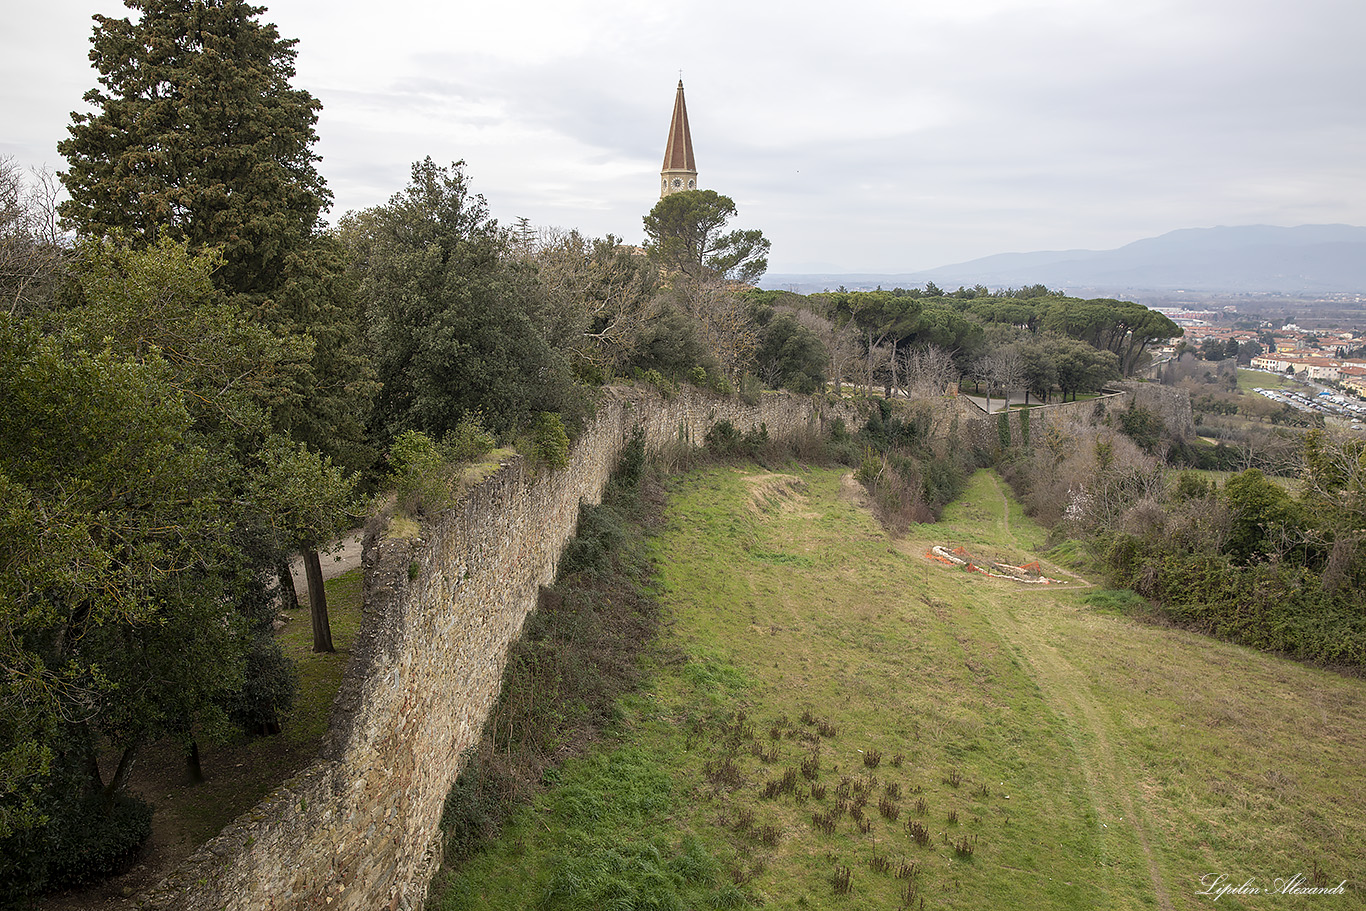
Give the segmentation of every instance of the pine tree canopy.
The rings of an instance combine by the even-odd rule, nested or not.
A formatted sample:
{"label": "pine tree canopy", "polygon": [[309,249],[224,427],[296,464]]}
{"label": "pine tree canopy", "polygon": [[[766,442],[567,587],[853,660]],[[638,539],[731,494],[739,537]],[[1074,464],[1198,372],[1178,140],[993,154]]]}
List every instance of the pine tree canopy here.
{"label": "pine tree canopy", "polygon": [[321,105],[309,92],[292,87],[296,41],[281,39],[274,25],[259,21],[264,9],[236,0],[125,0],[125,5],[141,14],[136,22],[97,15],[90,58],[99,72],[99,85],[84,96],[96,111],[72,114],[68,138],[57,147],[69,164],[61,179],[71,197],[60,210],[68,225],[87,235],[120,231],[137,244],[149,244],[164,233],[196,250],[220,246],[225,262],[216,282],[227,292],[271,295],[294,252],[314,234],[331,197],[315,165],[316,121]]}

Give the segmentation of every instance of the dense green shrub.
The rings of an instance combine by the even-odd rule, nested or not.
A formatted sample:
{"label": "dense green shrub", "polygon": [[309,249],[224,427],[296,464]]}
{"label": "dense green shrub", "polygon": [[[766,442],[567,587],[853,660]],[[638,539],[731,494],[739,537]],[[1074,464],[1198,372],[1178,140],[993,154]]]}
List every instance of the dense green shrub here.
{"label": "dense green shrub", "polygon": [[715,367],[715,358],[698,336],[696,321],[675,307],[666,307],[642,327],[633,347],[626,366],[628,370],[654,371],[664,377],[683,378],[691,376],[694,368],[701,364],[711,376]]}
{"label": "dense green shrub", "polygon": [[417,515],[439,511],[449,506],[452,496],[452,479],[445,459],[438,444],[425,433],[410,430],[397,435],[389,450],[390,481],[396,486],[399,507],[410,514]]}
{"label": "dense green shrub", "polygon": [[531,456],[534,461],[553,469],[560,469],[566,467],[569,461],[569,443],[567,431],[559,414],[547,412],[541,412],[531,430]]}
{"label": "dense green shrub", "polygon": [[707,378],[707,388],[720,395],[727,396],[733,395],[735,392],[733,385],[723,372],[716,370],[708,371]]}
{"label": "dense green shrub", "polygon": [[922,468],[925,500],[932,510],[937,513],[962,494],[966,487],[970,472],[962,461],[948,456],[929,459]]}
{"label": "dense green shrub", "polygon": [[678,384],[664,375],[657,369],[653,368],[643,369],[637,368],[634,374],[635,379],[640,382],[656,388],[667,399],[671,398],[678,393]]}
{"label": "dense green shrub", "polygon": [[730,455],[736,453],[743,437],[729,419],[724,419],[714,424],[706,433],[704,440],[707,449],[715,455]]}
{"label": "dense green shrub", "polygon": [[445,857],[448,864],[455,864],[474,855],[482,845],[498,836],[503,822],[512,809],[507,800],[514,791],[506,763],[500,763],[486,750],[473,750],[466,754],[464,764],[444,804],[440,825],[445,835]]}
{"label": "dense green shrub", "polygon": [[763,385],[758,379],[749,374],[744,374],[740,379],[740,383],[737,394],[741,401],[748,405],[757,405],[763,390]]}
{"label": "dense green shrub", "polygon": [[1325,591],[1320,575],[1307,567],[1283,561],[1260,561],[1240,566],[1227,555],[1218,553],[1184,553],[1132,535],[1121,535],[1112,542],[1107,557],[1112,584],[1125,586],[1157,604],[1163,614],[1175,623],[1254,648],[1285,653],[1296,658],[1360,666],[1366,663],[1366,618],[1362,614],[1358,593],[1345,591],[1334,594]]}
{"label": "dense green shrub", "polygon": [[638,503],[640,486],[645,474],[646,462],[646,450],[643,428],[637,426],[622,451],[615,471],[609,480],[604,496],[604,501],[617,504],[618,508]]}
{"label": "dense green shrub", "polygon": [[771,442],[766,425],[762,424],[757,428],[741,434],[728,419],[721,419],[709,429],[704,439],[705,446],[710,454],[723,458],[758,458],[769,447]]}
{"label": "dense green shrub", "polygon": [[64,833],[64,841],[52,846],[54,850],[49,859],[52,885],[59,887],[77,885],[103,880],[121,871],[134,857],[151,833],[152,807],[143,801],[127,795],[119,795],[107,809],[101,796],[87,800],[85,817]]}
{"label": "dense green shrub", "polygon": [[766,304],[759,304],[749,308],[758,328],[758,346],[754,358],[757,369],[765,381],[774,388],[783,388],[802,394],[811,394],[823,388],[825,381],[824,370],[829,361],[826,346],[814,330],[802,324],[795,310],[777,310]]}
{"label": "dense green shrub", "polygon": [[882,453],[867,445],[861,464],[855,476],[868,492],[876,514],[886,527],[895,534],[901,534],[912,523],[935,522],[945,506],[962,493],[972,469],[969,463],[953,452],[937,455],[930,452],[919,457],[906,454],[907,450],[898,448]]}
{"label": "dense green shrub", "polygon": [[627,538],[623,517],[610,505],[597,505],[581,504],[576,535],[567,543],[560,562],[559,571],[562,576],[585,574],[603,576],[612,568],[611,558]]}
{"label": "dense green shrub", "polygon": [[1177,481],[1172,493],[1174,500],[1181,502],[1208,497],[1216,492],[1216,486],[1203,476],[1193,471],[1183,471],[1178,476]]}
{"label": "dense green shrub", "polygon": [[1146,452],[1153,453],[1167,428],[1158,413],[1131,402],[1128,408],[1117,413],[1120,429],[1140,446]]}
{"label": "dense green shrub", "polygon": [[835,418],[831,423],[825,445],[826,459],[831,462],[853,466],[860,463],[861,451],[857,440],[848,430],[843,418]]}
{"label": "dense green shrub", "polygon": [[293,662],[284,655],[274,635],[268,630],[258,636],[246,658],[245,683],[226,708],[231,721],[250,736],[279,733],[281,716],[293,705],[298,689],[298,674]]}
{"label": "dense green shrub", "polygon": [[463,416],[439,443],[424,432],[409,430],[399,434],[392,443],[387,454],[389,469],[388,481],[395,487],[399,508],[412,515],[424,515],[448,508],[455,499],[462,465],[478,460],[494,448],[497,439],[484,427],[482,412],[474,411]]}
{"label": "dense green shrub", "polygon": [[930,415],[927,409],[910,407],[894,407],[888,400],[879,399],[872,402],[868,418],[858,435],[859,440],[875,447],[879,451],[888,451],[896,446],[923,452],[927,444],[930,427]]}
{"label": "dense green shrub", "polygon": [[7,906],[6,901],[57,889],[97,882],[123,871],[129,865],[151,833],[152,807],[140,800],[122,794],[107,804],[103,794],[79,797],[74,790],[52,796],[56,804],[45,808],[50,820],[46,825],[20,832],[0,842],[0,907]]}
{"label": "dense green shrub", "polygon": [[482,457],[496,446],[496,438],[485,429],[482,411],[473,411],[465,414],[457,424],[442,440],[443,455],[448,460],[455,463],[472,462]]}
{"label": "dense green shrub", "polygon": [[607,384],[609,380],[608,372],[603,366],[583,360],[575,360],[571,366],[572,373],[578,382],[587,386],[601,386]]}
{"label": "dense green shrub", "polygon": [[868,420],[855,438],[862,447],[861,466],[856,476],[868,491],[874,510],[886,527],[895,534],[901,534],[910,524],[935,521],[946,505],[961,494],[971,473],[980,465],[989,463],[989,459],[959,445],[952,439],[946,444],[933,445],[931,438],[932,416],[927,407],[876,400],[872,404]]}
{"label": "dense green shrub", "polygon": [[1259,470],[1252,469],[1230,477],[1225,483],[1223,494],[1233,513],[1233,526],[1227,546],[1228,552],[1235,560],[1245,563],[1285,550],[1286,541],[1303,542],[1306,519],[1300,505],[1280,486],[1263,475]]}

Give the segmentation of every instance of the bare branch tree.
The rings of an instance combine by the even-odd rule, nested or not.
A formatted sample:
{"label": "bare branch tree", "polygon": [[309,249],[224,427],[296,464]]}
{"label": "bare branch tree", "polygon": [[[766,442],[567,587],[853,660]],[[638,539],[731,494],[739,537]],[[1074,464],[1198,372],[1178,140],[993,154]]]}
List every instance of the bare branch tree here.
{"label": "bare branch tree", "polygon": [[715,356],[727,376],[737,384],[751,365],[759,345],[758,331],[744,303],[720,279],[697,282],[686,294],[685,301],[689,312],[699,323],[701,340]]}
{"label": "bare branch tree", "polygon": [[32,184],[11,157],[0,158],[0,304],[12,315],[28,311],[50,298],[66,251],[57,221],[57,185],[55,177],[50,171],[32,171]]}
{"label": "bare branch tree", "polygon": [[937,397],[945,394],[948,388],[958,380],[959,372],[949,351],[934,345],[911,349],[902,353],[904,375],[908,394],[926,397]]}
{"label": "bare branch tree", "polygon": [[847,379],[848,366],[852,360],[858,341],[855,329],[850,325],[838,326],[832,321],[809,310],[802,309],[797,311],[797,319],[800,324],[816,333],[825,345],[829,358],[828,380],[834,383],[836,394],[841,391],[843,382]]}
{"label": "bare branch tree", "polygon": [[1005,399],[1005,409],[1009,410],[1011,389],[1019,387],[1023,383],[1027,364],[1019,351],[1012,345],[998,350],[990,356],[990,366],[993,380],[1003,391]]}
{"label": "bare branch tree", "polygon": [[524,225],[520,225],[518,246],[534,267],[543,302],[541,315],[546,324],[547,337],[585,362],[592,363],[610,376],[628,357],[634,340],[650,316],[658,284],[657,272],[641,257],[635,257],[612,236],[600,239],[586,238],[577,232],[544,227],[528,235]]}
{"label": "bare branch tree", "polygon": [[995,352],[989,352],[979,357],[971,366],[970,375],[975,384],[985,384],[987,404],[986,409],[987,413],[991,414],[991,402],[992,388],[996,375]]}
{"label": "bare branch tree", "polygon": [[[868,349],[865,361],[866,373],[866,394],[872,397],[874,384],[880,378],[884,378],[894,358],[894,348],[880,340]],[[888,388],[890,384],[884,383],[884,389]]]}

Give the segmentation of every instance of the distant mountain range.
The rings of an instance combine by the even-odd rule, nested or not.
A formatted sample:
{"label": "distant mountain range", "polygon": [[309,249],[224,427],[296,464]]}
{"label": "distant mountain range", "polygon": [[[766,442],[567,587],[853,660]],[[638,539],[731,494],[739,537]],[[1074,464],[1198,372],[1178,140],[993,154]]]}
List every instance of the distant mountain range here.
{"label": "distant mountain range", "polygon": [[980,284],[993,288],[1043,284],[1052,289],[1090,296],[1143,296],[1156,292],[1317,294],[1366,291],[1366,228],[1346,225],[1310,225],[1290,227],[1255,226],[1182,229],[1106,251],[1078,250],[1001,254],[920,272],[895,274],[769,274],[760,282],[763,288],[799,290],[802,294],[844,286],[850,289],[914,287],[931,281],[948,291]]}

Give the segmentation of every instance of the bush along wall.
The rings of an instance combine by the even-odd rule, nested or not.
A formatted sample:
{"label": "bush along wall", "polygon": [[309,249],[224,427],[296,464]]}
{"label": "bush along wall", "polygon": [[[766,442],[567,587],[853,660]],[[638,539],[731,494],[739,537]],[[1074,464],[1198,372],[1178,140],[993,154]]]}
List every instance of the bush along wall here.
{"label": "bush along wall", "polygon": [[955,432],[942,439],[933,432],[932,415],[927,407],[877,400],[863,429],[855,438],[862,448],[862,458],[856,476],[868,492],[874,511],[886,528],[894,534],[902,534],[911,523],[935,522],[945,506],[962,493],[968,478],[975,469],[987,463],[978,447],[964,444]]}
{"label": "bush along wall", "polygon": [[1288,561],[1259,559],[1242,566],[1223,553],[1185,552],[1154,546],[1135,536],[1125,535],[1115,540],[1107,552],[1112,584],[1129,588],[1157,605],[1162,615],[1181,626],[1251,647],[1333,665],[1366,667],[1366,621],[1361,592],[1345,588],[1331,593],[1324,588],[1322,575],[1311,568]]}
{"label": "bush along wall", "polygon": [[1143,448],[1153,442],[1151,412],[1130,403],[1110,410],[1110,422],[1039,422],[1031,446],[1016,446],[997,464],[1030,514],[1052,529],[1055,542],[1067,537],[1084,543],[1104,567],[1111,585],[1133,591],[1167,620],[1190,629],[1263,650],[1336,666],[1366,667],[1366,535],[1359,532],[1363,497],[1358,476],[1345,468],[1358,465],[1366,444],[1309,433],[1304,439],[1304,470],[1293,493],[1282,483],[1253,469],[1230,476],[1220,484],[1195,473],[1174,474]]}

